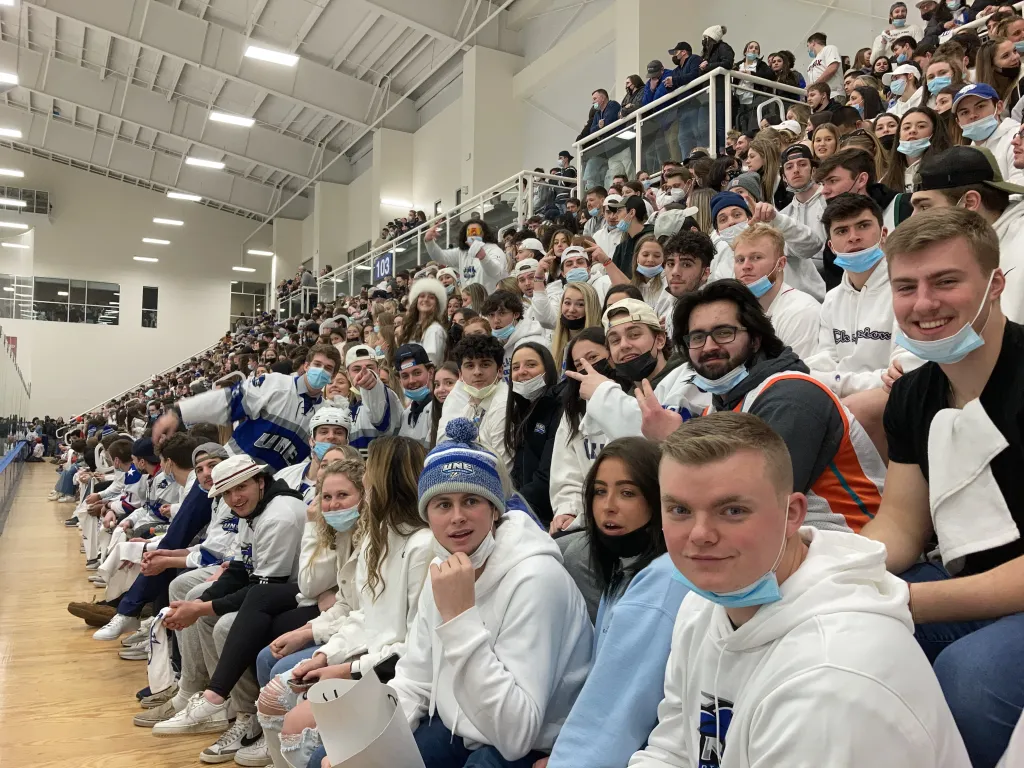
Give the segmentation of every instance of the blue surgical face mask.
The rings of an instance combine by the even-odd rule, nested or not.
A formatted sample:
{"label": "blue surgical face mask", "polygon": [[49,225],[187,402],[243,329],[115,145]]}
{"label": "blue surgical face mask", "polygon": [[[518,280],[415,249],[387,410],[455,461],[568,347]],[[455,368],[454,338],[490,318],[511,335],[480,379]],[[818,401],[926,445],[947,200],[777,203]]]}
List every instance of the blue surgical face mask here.
{"label": "blue surgical face mask", "polygon": [[807,53],[809,58],[814,59],[815,57],[815,53],[812,49],[808,49]]}
{"label": "blue surgical face mask", "polygon": [[332,512],[324,512],[323,515],[325,521],[330,527],[339,532],[346,532],[353,528],[359,517],[359,511],[358,506],[349,509]]}
{"label": "blue surgical face mask", "polygon": [[959,0],[947,0],[946,5],[950,10],[955,10],[961,6]]}
{"label": "blue surgical face mask", "polygon": [[424,386],[414,390],[403,389],[405,396],[409,399],[418,402],[423,402],[429,398],[431,394],[431,388]]}
{"label": "blue surgical face mask", "polygon": [[907,62],[908,56],[906,53],[900,53],[897,57],[897,63],[900,64]]}
{"label": "blue surgical face mask", "polygon": [[1019,54],[1024,54],[1024,41],[1019,41],[1014,43],[1015,51]]}
{"label": "blue surgical face mask", "polygon": [[925,139],[920,139],[900,141],[896,151],[908,157],[913,158],[921,155],[930,147],[931,139],[926,137]]}
{"label": "blue surgical face mask", "polygon": [[589,272],[587,269],[580,267],[576,267],[568,272],[565,276],[566,283],[581,282],[586,282],[589,278]]}
{"label": "blue surgical face mask", "polygon": [[852,105],[863,119],[864,116],[864,104],[853,104]]}
{"label": "blue surgical face mask", "polygon": [[470,243],[475,242],[481,242],[483,241],[483,237],[479,236],[470,236],[467,238]]}
{"label": "blue surgical face mask", "polygon": [[309,367],[305,375],[310,388],[314,390],[321,390],[331,381],[332,375],[322,367]]}
{"label": "blue surgical face mask", "polygon": [[745,54],[745,58],[749,61],[753,61],[757,59],[758,58],[758,54],[753,52],[746,52]]}
{"label": "blue surgical face mask", "polygon": [[835,265],[849,272],[856,273],[863,273],[872,269],[885,256],[880,243],[857,252],[843,253],[836,253],[834,261]]}
{"label": "blue surgical face mask", "polygon": [[492,330],[492,336],[501,341],[507,341],[514,332],[516,327],[515,324],[510,324],[500,329]]}
{"label": "blue surgical face mask", "polygon": [[984,141],[991,137],[999,125],[999,120],[995,115],[991,115],[962,127],[962,132],[964,137],[972,141]]}
{"label": "blue surgical face mask", "polygon": [[333,443],[318,441],[314,443],[312,450],[318,461],[322,461],[327,452],[336,446]]}
{"label": "blue surgical face mask", "polygon": [[973,325],[989,301],[989,292],[994,275],[993,270],[987,285],[982,303],[973,319],[952,336],[934,341],[918,341],[908,338],[901,328],[897,327],[893,341],[921,359],[939,364],[954,364],[959,362],[972,352],[985,344],[980,333],[974,330]]}
{"label": "blue surgical face mask", "polygon": [[[776,574],[776,570],[781,563],[786,547],[786,526],[784,525],[783,542],[775,562],[768,572],[748,586],[734,591],[723,593],[700,589],[676,569],[672,575],[673,579],[685,585],[692,591],[712,602],[727,608],[739,608],[765,605],[780,601],[782,597]],[[788,510],[790,496],[787,498],[786,506]]]}
{"label": "blue surgical face mask", "polygon": [[663,273],[664,269],[663,265],[660,265],[652,267],[643,266],[638,264],[636,268],[637,272],[647,278],[653,278]]}
{"label": "blue surgical face mask", "polygon": [[741,382],[748,377],[749,373],[745,365],[742,364],[715,380],[708,379],[697,373],[693,379],[693,383],[701,390],[716,395],[725,395]]}
{"label": "blue surgical face mask", "polygon": [[904,94],[906,89],[907,81],[902,79],[893,79],[890,84],[890,90],[893,95],[900,96]]}
{"label": "blue surgical face mask", "polygon": [[[448,295],[452,295],[455,289],[455,284],[453,283],[449,285],[448,284],[445,288],[447,296]],[[376,327],[375,330],[377,330]]]}
{"label": "blue surgical face mask", "polygon": [[778,270],[779,262],[777,261],[775,266],[771,272],[767,275],[762,277],[750,284],[745,286],[753,293],[755,297],[760,298],[770,291],[773,285],[770,277]]}
{"label": "blue surgical face mask", "polygon": [[901,28],[905,27],[906,23],[906,19],[893,19],[892,23],[895,28]]}
{"label": "blue surgical face mask", "polygon": [[952,84],[952,80],[950,76],[941,76],[933,79],[928,82],[928,92],[933,95]]}
{"label": "blue surgical face mask", "polygon": [[630,226],[630,222],[625,220],[620,220],[616,226],[619,231],[624,233],[628,232]]}
{"label": "blue surgical face mask", "polygon": [[594,208],[592,209],[588,209],[588,214],[593,218],[598,218],[601,212],[599,208]]}

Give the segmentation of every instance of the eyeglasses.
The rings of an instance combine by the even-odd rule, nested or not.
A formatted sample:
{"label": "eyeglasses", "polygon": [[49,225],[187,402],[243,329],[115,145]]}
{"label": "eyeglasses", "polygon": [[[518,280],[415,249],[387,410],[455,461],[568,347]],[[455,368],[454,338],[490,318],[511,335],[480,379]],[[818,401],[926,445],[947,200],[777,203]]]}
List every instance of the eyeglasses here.
{"label": "eyeglasses", "polygon": [[709,332],[698,331],[686,335],[681,338],[689,349],[700,349],[704,347],[709,336],[714,340],[716,344],[726,344],[731,342],[735,339],[738,332],[745,331],[748,329],[741,327],[722,325],[714,328]]}

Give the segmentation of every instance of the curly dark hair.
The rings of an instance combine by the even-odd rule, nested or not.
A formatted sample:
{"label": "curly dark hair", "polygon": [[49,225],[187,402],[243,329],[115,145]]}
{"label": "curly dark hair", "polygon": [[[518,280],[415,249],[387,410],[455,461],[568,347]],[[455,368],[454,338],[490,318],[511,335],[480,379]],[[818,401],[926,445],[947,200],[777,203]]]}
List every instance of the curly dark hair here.
{"label": "curly dark hair", "polygon": [[697,307],[719,301],[729,301],[737,307],[740,324],[747,330],[752,342],[759,342],[756,348],[770,359],[778,357],[786,347],[783,341],[777,336],[769,318],[765,314],[754,294],[740,281],[733,279],[724,279],[707,284],[699,289],[680,298],[673,313],[673,339],[685,349],[684,337],[689,333],[689,322],[691,314]]}
{"label": "curly dark hair", "polygon": [[497,244],[496,235],[489,225],[482,219],[472,219],[463,223],[460,228],[457,240],[461,249],[468,249],[470,245],[467,234],[468,227],[471,225],[479,225],[482,230],[483,243],[488,243]]}

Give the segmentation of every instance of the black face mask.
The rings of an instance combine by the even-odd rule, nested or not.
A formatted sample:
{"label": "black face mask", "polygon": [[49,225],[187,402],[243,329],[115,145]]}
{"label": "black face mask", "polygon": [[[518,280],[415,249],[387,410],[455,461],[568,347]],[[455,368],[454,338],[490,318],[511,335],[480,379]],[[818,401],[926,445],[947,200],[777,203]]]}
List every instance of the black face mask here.
{"label": "black face mask", "polygon": [[649,548],[651,543],[651,536],[646,525],[638,529],[624,535],[611,536],[596,528],[597,536],[601,546],[618,558],[628,558],[637,557]]}
{"label": "black face mask", "polygon": [[680,66],[681,64],[680,57],[678,56],[672,56],[672,61],[676,66]]}
{"label": "black face mask", "polygon": [[616,364],[615,371],[634,382],[639,382],[647,378],[655,370],[657,363],[657,359],[653,356],[652,352],[646,352],[631,360],[623,363]]}
{"label": "black face mask", "polygon": [[1008,67],[996,68],[996,72],[1001,75],[1005,77],[1015,78],[1020,72],[1021,67],[1019,65],[1015,67]]}
{"label": "black face mask", "polygon": [[879,137],[879,141],[883,147],[886,151],[890,151],[895,143],[896,135],[891,133],[890,135]]}
{"label": "black face mask", "polygon": [[586,317],[584,316],[574,320],[567,319],[563,315],[561,318],[563,325],[569,330],[574,331],[582,329],[586,323]]}
{"label": "black face mask", "polygon": [[608,378],[613,378],[616,370],[612,367],[609,359],[605,358],[592,363],[591,366],[597,373]]}
{"label": "black face mask", "polygon": [[922,19],[927,22],[932,20],[933,17],[936,11],[932,10],[921,14]]}

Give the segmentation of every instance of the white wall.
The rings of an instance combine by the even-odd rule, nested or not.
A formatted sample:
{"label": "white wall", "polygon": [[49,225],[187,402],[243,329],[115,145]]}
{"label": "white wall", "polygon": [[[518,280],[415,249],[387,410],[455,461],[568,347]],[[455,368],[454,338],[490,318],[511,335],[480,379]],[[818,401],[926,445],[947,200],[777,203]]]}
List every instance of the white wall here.
{"label": "white wall", "polygon": [[348,219],[346,252],[367,241],[376,241],[379,231],[373,232],[371,228],[371,214],[372,206],[375,202],[372,198],[373,181],[372,169],[365,172],[354,180],[349,186],[348,199]]}
{"label": "white wall", "polygon": [[462,115],[461,100],[457,99],[417,131],[413,137],[413,193],[417,207],[422,208],[429,218],[433,215],[433,203],[438,199],[442,200],[443,211],[455,206],[455,194],[461,183],[460,157],[462,142]]}
{"label": "white wall", "polygon": [[[32,382],[31,415],[76,413],[109,398],[210,345],[228,328],[231,279],[265,282],[270,280],[270,258],[247,257],[246,263],[259,271],[250,274],[231,271],[239,262],[243,240],[257,227],[255,222],[200,205],[170,200],[159,194],[11,150],[0,150],[0,166],[25,170],[22,187],[50,191],[53,203],[52,225],[38,227],[33,233],[33,275],[118,283],[120,287],[120,319],[117,327],[20,320],[2,320],[5,334],[18,336],[19,361]],[[141,328],[142,286],[159,287],[158,328]],[[154,226],[153,217],[184,219],[184,227]],[[13,261],[8,248],[0,258],[0,273],[10,274]],[[171,246],[146,245],[140,241],[145,236],[172,240]],[[159,257],[159,264],[134,262],[134,254]]]}

